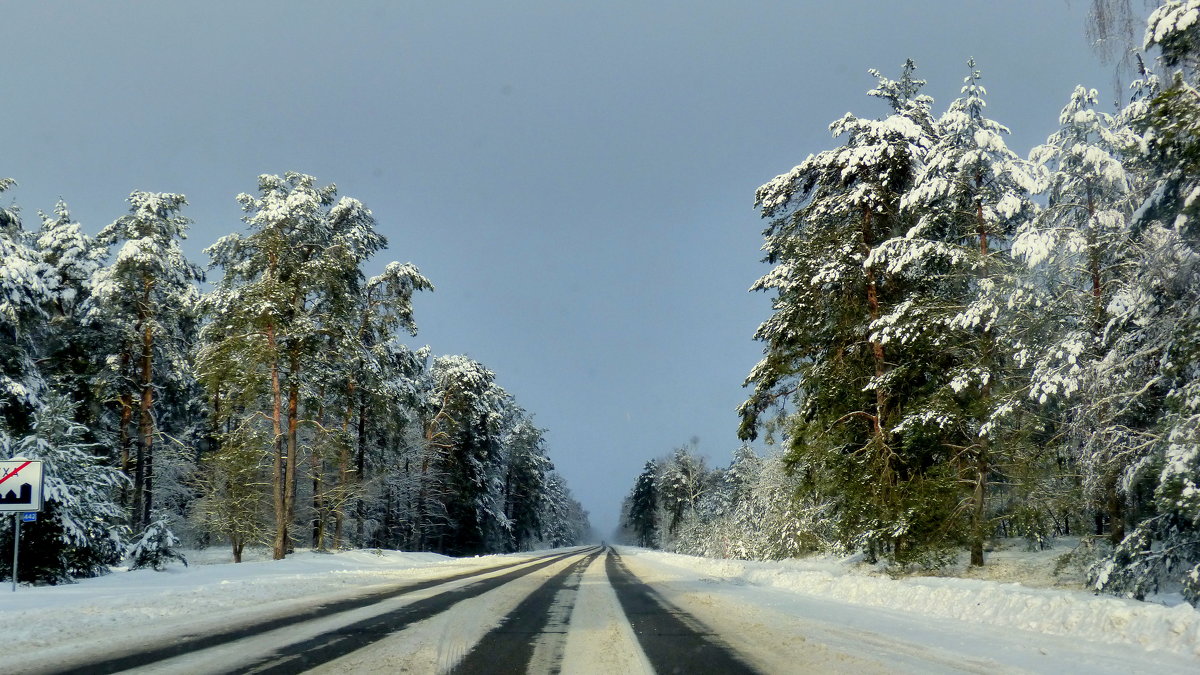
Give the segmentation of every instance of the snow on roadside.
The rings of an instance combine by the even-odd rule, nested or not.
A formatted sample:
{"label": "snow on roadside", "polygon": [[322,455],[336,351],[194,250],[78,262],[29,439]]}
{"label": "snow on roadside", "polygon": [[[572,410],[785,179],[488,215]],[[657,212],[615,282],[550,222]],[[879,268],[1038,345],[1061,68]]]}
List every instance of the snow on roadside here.
{"label": "snow on roadside", "polygon": [[1071,590],[1031,588],[1018,584],[969,579],[922,577],[897,579],[868,575],[839,559],[817,559],[762,562],[703,558],[621,546],[621,553],[653,561],[655,565],[675,570],[682,576],[699,576],[730,583],[767,587],[848,603],[989,625],[1078,638],[1094,642],[1133,644],[1150,651],[1163,651],[1200,658],[1200,612],[1185,604],[1169,607]]}
{"label": "snow on roadside", "polygon": [[507,556],[456,559],[436,554],[362,550],[331,554],[299,551],[282,561],[261,560],[232,564],[202,564],[227,559],[227,555],[217,557],[210,551],[186,552],[191,566],[173,564],[160,573],[152,570],[116,571],[108,575],[61,586],[19,587],[15,593],[1,587],[0,614],[7,646],[33,652],[99,636],[128,635],[168,632],[178,624],[194,628],[210,620],[225,623],[238,616],[267,612],[307,597],[355,595],[377,585],[426,579],[500,564]]}

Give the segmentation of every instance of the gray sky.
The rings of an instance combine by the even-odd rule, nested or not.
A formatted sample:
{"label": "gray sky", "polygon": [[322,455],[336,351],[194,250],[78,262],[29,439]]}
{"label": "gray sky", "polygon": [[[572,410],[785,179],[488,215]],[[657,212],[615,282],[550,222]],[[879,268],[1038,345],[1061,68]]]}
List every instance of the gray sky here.
{"label": "gray sky", "polygon": [[436,353],[465,353],[487,365],[548,432],[551,456],[600,529],[615,527],[619,504],[644,462],[698,437],[700,450],[722,465],[737,446],[735,407],[745,398],[741,382],[762,352],[751,334],[769,312],[768,298],[745,291],[767,269],[759,262],[762,224],[752,206],[755,187],[833,144],[827,125],[847,111],[866,117],[884,113],[880,102],[866,97],[872,66],[893,77],[911,56],[941,111],[957,93],[971,55],[982,69],[992,116],[1014,130],[1010,145],[1022,155],[1051,132],[1074,84],[1085,83],[1111,99],[1112,74],[1086,46],[1083,0],[794,1],[430,2],[0,2],[0,175],[19,181],[12,195],[30,225],[61,196],[92,234],[125,212],[124,198],[134,189],[185,192],[194,221],[189,253],[205,264],[201,249],[242,225],[234,194],[254,191],[260,173],[306,172],[371,207],[391,245],[373,267],[394,259],[416,263],[438,288],[415,302],[420,334],[410,345],[430,344]]}

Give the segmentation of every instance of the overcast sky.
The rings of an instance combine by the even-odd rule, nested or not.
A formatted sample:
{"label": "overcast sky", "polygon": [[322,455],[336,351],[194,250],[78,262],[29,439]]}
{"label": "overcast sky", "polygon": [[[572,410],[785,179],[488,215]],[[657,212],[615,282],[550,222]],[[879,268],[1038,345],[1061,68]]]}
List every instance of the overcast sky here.
{"label": "overcast sky", "polygon": [[243,229],[235,194],[255,191],[257,174],[294,170],[314,175],[371,207],[391,245],[370,271],[393,259],[414,262],[438,287],[415,302],[420,334],[409,344],[469,355],[496,371],[499,380],[548,432],[552,458],[600,529],[614,528],[620,501],[645,461],[698,438],[700,451],[723,465],[737,446],[735,408],[744,398],[743,379],[762,353],[752,334],[769,312],[768,299],[746,290],[766,269],[759,261],[762,225],[752,205],[755,187],[833,144],[827,125],[849,110],[862,117],[884,114],[879,100],[865,98],[873,66],[894,77],[905,58],[914,58],[940,113],[958,92],[968,57],[975,57],[990,95],[989,114],[1014,130],[1010,145],[1023,155],[1051,132],[1074,84],[1084,82],[1112,101],[1112,75],[1086,45],[1083,0],[753,1],[334,2],[0,2],[0,175],[19,181],[11,196],[31,226],[62,197],[91,234],[124,213],[130,190],[184,192],[194,221],[189,251],[197,261],[218,236]]}

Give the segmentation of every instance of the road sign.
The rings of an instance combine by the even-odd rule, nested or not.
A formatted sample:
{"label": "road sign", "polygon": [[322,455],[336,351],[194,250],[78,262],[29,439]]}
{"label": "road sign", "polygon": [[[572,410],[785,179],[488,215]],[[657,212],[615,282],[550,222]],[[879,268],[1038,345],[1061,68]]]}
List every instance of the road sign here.
{"label": "road sign", "polygon": [[26,512],[22,514],[21,522],[36,522],[37,518],[37,512]]}
{"label": "road sign", "polygon": [[0,512],[37,512],[43,509],[42,463],[40,460],[15,459],[0,461]]}

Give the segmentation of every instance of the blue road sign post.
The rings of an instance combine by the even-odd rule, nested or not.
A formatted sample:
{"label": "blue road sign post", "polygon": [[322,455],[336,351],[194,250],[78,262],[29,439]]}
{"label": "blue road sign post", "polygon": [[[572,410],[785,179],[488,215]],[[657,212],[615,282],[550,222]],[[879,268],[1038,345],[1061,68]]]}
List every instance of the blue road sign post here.
{"label": "blue road sign post", "polygon": [[37,512],[23,512],[21,518],[22,522],[36,522],[37,518]]}

